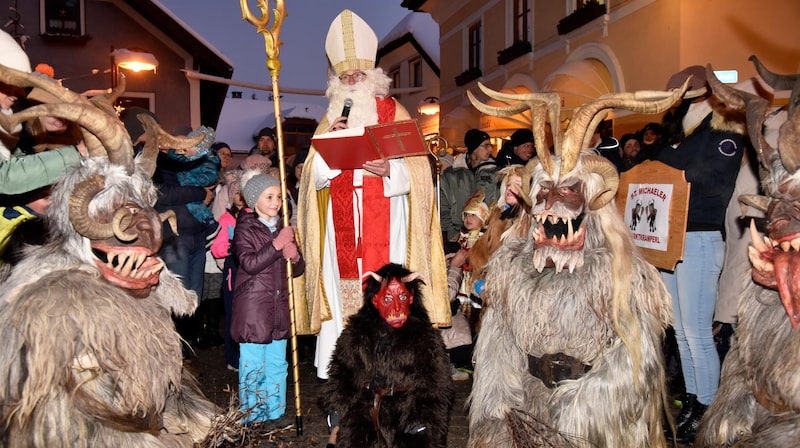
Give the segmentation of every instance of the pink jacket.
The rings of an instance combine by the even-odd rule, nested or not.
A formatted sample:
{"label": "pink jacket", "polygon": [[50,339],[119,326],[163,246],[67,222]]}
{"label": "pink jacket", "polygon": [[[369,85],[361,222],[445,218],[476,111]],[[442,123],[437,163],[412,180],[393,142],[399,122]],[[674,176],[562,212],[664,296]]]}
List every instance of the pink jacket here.
{"label": "pink jacket", "polygon": [[221,215],[218,221],[220,226],[220,229],[213,241],[210,249],[214,258],[219,259],[223,259],[230,254],[230,244],[233,237],[234,230],[236,223],[236,218],[231,214],[229,210],[226,210],[224,214]]}

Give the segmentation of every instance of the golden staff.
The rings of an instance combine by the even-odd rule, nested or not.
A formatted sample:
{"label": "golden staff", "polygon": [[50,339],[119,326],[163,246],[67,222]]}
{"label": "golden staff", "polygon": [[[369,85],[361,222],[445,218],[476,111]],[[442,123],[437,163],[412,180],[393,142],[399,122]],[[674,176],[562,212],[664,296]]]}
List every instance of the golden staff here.
{"label": "golden staff", "polygon": [[[244,20],[255,26],[258,33],[262,34],[265,40],[265,49],[267,57],[266,66],[270,70],[276,124],[275,128],[278,140],[277,146],[281,186],[283,217],[283,226],[289,226],[288,199],[286,176],[286,169],[284,156],[282,118],[280,105],[279,72],[281,64],[279,58],[279,48],[282,43],[279,39],[279,35],[283,20],[286,16],[283,0],[275,0],[276,6],[272,11],[274,15],[274,21],[271,29],[266,28],[270,20],[269,13],[268,0],[258,0],[258,8],[261,14],[259,18],[253,15],[248,6],[248,0],[239,0]],[[292,366],[294,378],[294,383],[296,418],[296,432],[298,437],[303,434],[302,413],[300,394],[299,371],[299,362],[297,346],[297,336],[295,312],[295,299],[293,283],[293,273],[291,260],[287,259],[286,264],[288,283],[290,314],[291,348]]]}

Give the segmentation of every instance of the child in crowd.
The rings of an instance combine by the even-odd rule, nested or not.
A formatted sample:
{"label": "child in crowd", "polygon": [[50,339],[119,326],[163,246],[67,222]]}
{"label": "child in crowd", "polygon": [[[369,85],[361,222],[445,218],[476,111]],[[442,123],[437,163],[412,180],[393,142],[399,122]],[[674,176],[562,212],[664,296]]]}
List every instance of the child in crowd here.
{"label": "child in crowd", "polygon": [[[489,215],[489,210],[487,205],[482,201],[486,198],[483,190],[479,188],[475,192],[468,200],[465,205],[462,214],[462,220],[463,224],[460,230],[457,241],[461,249],[468,252],[483,233],[484,229],[484,224]],[[457,294],[457,297],[462,304],[469,304],[474,308],[481,309],[480,303],[472,298],[470,291],[472,282],[471,275],[471,269],[468,262],[462,266],[463,274],[461,285]]]}
{"label": "child in crowd", "polygon": [[213,257],[217,260],[223,260],[222,270],[223,276],[222,294],[225,312],[224,325],[224,338],[225,356],[228,370],[239,372],[239,348],[237,343],[231,338],[230,329],[234,289],[237,265],[236,259],[231,253],[231,245],[238,215],[241,211],[245,210],[246,205],[241,193],[240,182],[242,171],[238,169],[226,170],[226,183],[225,188],[231,204],[219,218],[220,229],[213,241],[210,249]]}
{"label": "child in crowd", "polygon": [[287,340],[290,335],[290,319],[286,259],[291,260],[294,277],[303,274],[305,265],[296,243],[292,227],[283,227],[280,215],[282,206],[280,182],[274,176],[250,170],[243,174],[241,181],[241,193],[251,211],[240,212],[237,219],[232,252],[239,262],[234,289],[231,326],[231,337],[240,344],[239,377],[239,390],[240,408],[245,416],[243,423],[255,423],[278,419],[284,415],[286,406],[286,382],[288,371],[286,356]]}
{"label": "child in crowd", "polygon": [[[195,137],[202,134],[204,137],[201,143],[194,147],[182,150],[168,149],[165,153],[172,159],[182,163],[187,168],[178,172],[177,177],[181,186],[191,186],[207,188],[214,187],[218,180],[220,165],[220,157],[210,149],[215,139],[215,131],[211,128],[202,126],[197,129],[188,133],[186,137]],[[203,225],[204,233],[207,239],[212,239],[220,227],[210,209],[201,201],[186,204],[187,210]]]}

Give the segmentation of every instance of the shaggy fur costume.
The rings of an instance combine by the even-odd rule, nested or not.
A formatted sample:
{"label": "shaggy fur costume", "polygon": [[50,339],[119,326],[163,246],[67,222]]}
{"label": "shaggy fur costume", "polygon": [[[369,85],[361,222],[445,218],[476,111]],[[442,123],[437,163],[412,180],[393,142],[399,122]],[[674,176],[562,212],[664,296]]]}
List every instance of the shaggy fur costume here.
{"label": "shaggy fur costume", "polygon": [[[657,270],[640,256],[613,200],[618,184],[617,170],[603,157],[582,153],[603,109],[617,107],[648,113],[663,111],[683,95],[684,90],[654,95],[649,93],[609,95],[578,109],[564,134],[554,133],[556,156],[550,155],[542,136],[536,145],[538,155],[525,166],[530,173],[531,227],[527,237],[508,237],[489,259],[486,270],[485,304],[481,332],[476,345],[474,381],[470,399],[470,447],[656,447],[665,445],[662,424],[665,395],[664,366],[661,343],[672,314],[670,298]],[[504,116],[531,106],[535,135],[544,136],[546,104],[551,106],[551,124],[559,115],[557,94],[525,94],[512,97],[481,87],[492,98],[519,100],[521,104],[499,108],[482,105],[470,95],[472,102],[481,112]],[[547,369],[549,356],[570,360],[571,375],[558,374],[559,367]],[[552,374],[553,382],[550,389],[543,380]],[[651,97],[654,103],[636,98]]]}
{"label": "shaggy fur costume", "polygon": [[[800,314],[800,281],[797,274],[800,264],[799,242],[800,222],[796,211],[800,203],[800,186],[796,161],[800,150],[800,115],[796,107],[800,102],[800,75],[777,75],[766,70],[755,57],[751,57],[761,78],[775,90],[792,90],[786,122],[769,118],[770,100],[725,86],[714,77],[712,68],[707,66],[708,80],[715,93],[728,104],[746,111],[749,134],[761,162],[761,183],[766,196],[744,195],[739,201],[767,213],[766,236],[760,235],[752,224],[749,256],[752,264],[751,275],[744,279],[745,288],[739,297],[737,325],[731,348],[724,359],[718,392],[703,417],[695,442],[697,447],[779,447],[800,446]],[[779,129],[777,137],[769,135]]]}
{"label": "shaggy fur costume", "polygon": [[[487,292],[490,304],[483,313],[482,328],[475,352],[475,378],[470,399],[470,447],[511,447],[507,416],[512,410],[525,410],[533,419],[562,433],[548,432],[542,438],[551,446],[632,447],[660,446],[664,444],[661,422],[663,417],[664,369],[661,345],[665,323],[669,321],[669,296],[655,268],[636,254],[628,254],[633,270],[629,305],[632,312],[629,329],[638,332],[641,361],[635,371],[629,348],[623,344],[612,323],[610,268],[614,254],[601,238],[593,249],[587,249],[583,266],[570,273],[549,268],[540,273],[530,267],[533,256],[532,241],[519,239],[506,242],[488,263]],[[580,379],[564,381],[551,390],[528,372],[528,355],[539,356],[563,352],[593,367]],[[600,235],[598,215],[587,222],[587,235]]]}
{"label": "shaggy fur costume", "polygon": [[[414,297],[408,320],[401,328],[394,329],[389,326],[372,303],[372,298],[381,287],[381,282],[367,276],[363,307],[348,319],[347,326],[339,337],[329,370],[329,379],[322,394],[323,407],[330,412],[336,411],[342,416],[336,445],[344,447],[445,447],[450,412],[454,398],[449,361],[439,331],[433,327],[422,304],[420,288],[423,280],[413,280],[405,284]],[[376,432],[373,422],[373,405],[376,398],[375,388],[400,390],[382,397],[379,408],[380,433]],[[386,281],[407,276],[411,272],[397,265],[388,265],[376,272]],[[405,430],[420,425],[427,428],[419,434],[407,434]]]}
{"label": "shaggy fur costume", "polygon": [[191,447],[205,439],[217,408],[203,396],[193,378],[183,370],[180,339],[170,316],[191,314],[197,306],[196,293],[186,290],[178,277],[166,270],[157,253],[161,246],[164,220],[169,220],[174,229],[174,213],[159,214],[154,208],[158,192],[151,179],[159,144],[178,149],[198,145],[199,139],[176,139],[166,134],[150,116],[138,115],[146,128],[147,140],[141,155],[135,161],[132,141],[111,105],[125,89],[124,76],[112,92],[88,99],[66,89],[55,82],[0,66],[0,81],[16,86],[42,89],[53,97],[53,103],[36,105],[14,114],[0,116],[0,127],[11,130],[18,122],[41,116],[59,117],[80,124],[89,155],[54,186],[46,217],[51,238],[44,246],[29,250],[0,287],[0,362],[5,367],[0,377],[0,445],[12,447]]}
{"label": "shaggy fur costume", "polygon": [[89,159],[56,187],[48,215],[53,240],[46,245],[29,251],[2,286],[0,297],[0,359],[5,368],[0,378],[2,441],[3,446],[79,447],[115,446],[124,447],[190,446],[206,437],[216,407],[203,397],[195,381],[182,367],[180,337],[174,329],[171,312],[181,315],[192,313],[196,305],[196,295],[182,286],[180,279],[165,269],[161,271],[159,283],[146,298],[136,298],[105,280],[93,262],[88,240],[75,233],[67,217],[68,197],[73,187],[87,176],[104,173],[110,195],[125,194],[129,202],[147,204],[155,201],[156,191],[148,176],[140,171],[125,177],[123,170],[104,159]]}

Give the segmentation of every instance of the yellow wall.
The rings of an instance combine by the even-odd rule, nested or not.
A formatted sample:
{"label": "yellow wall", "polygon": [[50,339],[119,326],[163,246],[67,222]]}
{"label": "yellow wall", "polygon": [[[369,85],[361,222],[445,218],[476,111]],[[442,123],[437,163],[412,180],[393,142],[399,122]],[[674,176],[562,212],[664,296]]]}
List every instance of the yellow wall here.
{"label": "yellow wall", "polygon": [[[534,52],[503,66],[497,65],[496,53],[507,47],[505,37],[507,1],[428,0],[423,6],[440,25],[440,35],[447,36],[441,43],[441,96],[443,100],[441,118],[457,107],[467,104],[463,94],[467,89],[477,93],[476,81],[460,87],[455,86],[454,78],[464,70],[466,64],[462,59],[467,42],[462,41],[462,31],[478,18],[483,19],[484,35],[484,55],[483,78],[478,80],[498,90],[515,72],[527,73],[540,87],[547,76],[567,61],[569,56],[590,46],[606,48],[618,65],[609,69],[621,83],[620,88],[625,91],[662,89],[671,75],[689,65],[711,63],[715,69],[738,69],[740,81],[756,74],[748,57],[755,53],[770,70],[780,73],[800,73],[800,0],[772,0],[760,2],[749,0],[623,0],[611,1],[610,20],[604,34],[601,18],[564,36],[557,35],[556,23],[565,16],[565,2],[557,0],[533,0],[533,36]],[[615,121],[615,136],[639,127],[650,121],[658,121],[658,116],[628,116],[619,113]]]}

